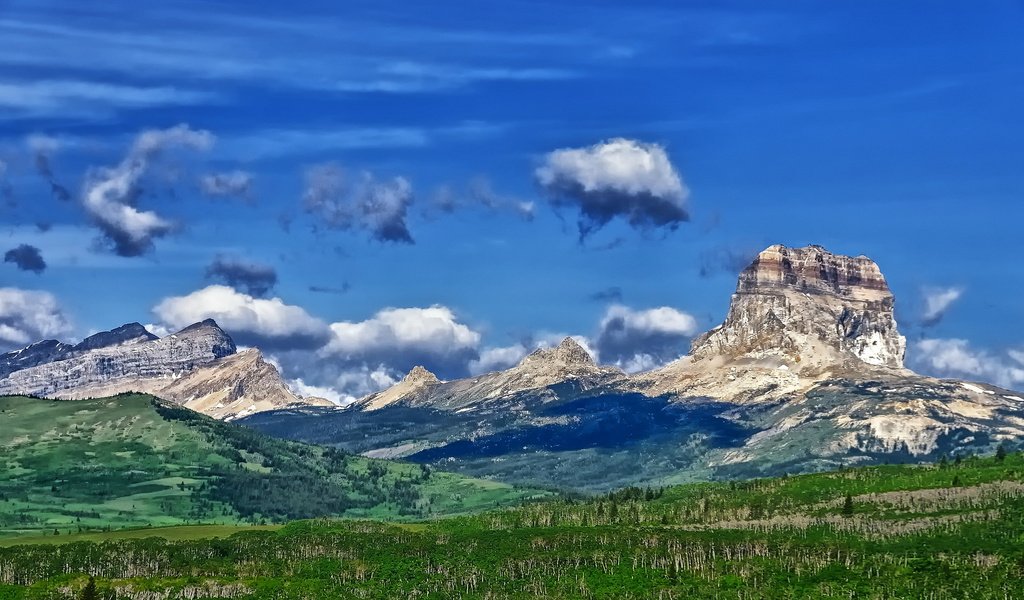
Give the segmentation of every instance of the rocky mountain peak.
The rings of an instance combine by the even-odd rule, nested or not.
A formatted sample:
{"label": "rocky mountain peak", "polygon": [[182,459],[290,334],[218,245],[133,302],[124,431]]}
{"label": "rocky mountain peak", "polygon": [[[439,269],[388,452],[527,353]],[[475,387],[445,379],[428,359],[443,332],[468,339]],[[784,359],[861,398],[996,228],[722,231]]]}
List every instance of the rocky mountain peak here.
{"label": "rocky mountain peak", "polygon": [[417,365],[411,369],[407,375],[403,378],[402,382],[415,385],[429,385],[441,383],[441,382],[437,376],[422,366]]}
{"label": "rocky mountain peak", "polygon": [[817,245],[800,248],[773,245],[763,251],[741,274],[725,323],[694,340],[691,353],[696,360],[718,356],[757,358],[775,354],[805,364],[817,365],[853,357],[870,364],[901,368],[906,346],[905,338],[899,334],[894,316],[894,298],[877,264],[865,256],[851,257],[834,254]]}
{"label": "rocky mountain peak", "polygon": [[570,337],[565,337],[559,345],[553,348],[540,348],[528,355],[521,361],[520,366],[546,364],[554,364],[570,366],[594,366],[594,360],[587,351],[577,341]]}
{"label": "rocky mountain peak", "polygon": [[782,245],[772,245],[760,253],[751,264],[740,273],[737,294],[747,293],[760,294],[772,289],[787,289],[812,294],[823,294],[852,299],[882,299],[893,296],[877,264],[865,256],[851,257],[834,254],[819,245],[812,245],[802,248],[788,248]]}
{"label": "rocky mountain peak", "polygon": [[141,323],[133,322],[118,327],[109,331],[101,332],[91,335],[73,347],[75,351],[86,351],[101,348],[155,340],[158,336],[151,334]]}
{"label": "rocky mountain peak", "polygon": [[162,339],[171,339],[180,342],[186,340],[192,340],[197,344],[208,349],[217,359],[237,353],[237,348],[232,338],[212,319],[207,319],[188,326]]}

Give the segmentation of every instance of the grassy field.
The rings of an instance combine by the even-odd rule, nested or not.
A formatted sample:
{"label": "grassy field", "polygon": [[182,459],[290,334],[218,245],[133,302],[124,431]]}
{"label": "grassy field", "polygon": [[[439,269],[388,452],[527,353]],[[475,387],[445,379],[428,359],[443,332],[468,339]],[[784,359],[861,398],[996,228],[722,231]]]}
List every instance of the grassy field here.
{"label": "grassy field", "polygon": [[258,531],[277,531],[284,525],[240,525],[200,525],[152,527],[133,529],[123,529],[107,531],[74,533],[66,535],[36,534],[0,538],[0,547],[7,547],[19,545],[47,545],[70,544],[82,542],[94,542],[98,543],[122,540],[159,538],[170,541],[192,540],[225,538],[240,533]]}
{"label": "grassy field", "polygon": [[329,515],[390,520],[411,520],[476,511],[519,501],[539,492],[430,470],[416,465],[366,459],[329,449],[282,441],[161,403],[150,396],[128,394],[109,398],[68,402],[22,397],[0,397],[0,537],[48,534],[54,536],[114,530],[196,524],[232,525],[273,523],[300,518]]}
{"label": "grassy field", "polygon": [[0,549],[0,599],[78,598],[92,574],[100,597],[291,599],[348,598],[738,598],[1008,599],[1024,597],[1024,456],[1011,453],[1004,458],[974,458],[923,466],[880,466],[782,478],[686,485],[664,489],[629,488],[585,500],[562,499],[426,522],[394,524],[370,521],[302,520],[271,531],[245,530],[225,538],[232,528],[188,528],[159,538],[149,534],[159,530],[113,532],[102,540],[84,542],[76,536],[60,536],[61,547],[26,544]]}

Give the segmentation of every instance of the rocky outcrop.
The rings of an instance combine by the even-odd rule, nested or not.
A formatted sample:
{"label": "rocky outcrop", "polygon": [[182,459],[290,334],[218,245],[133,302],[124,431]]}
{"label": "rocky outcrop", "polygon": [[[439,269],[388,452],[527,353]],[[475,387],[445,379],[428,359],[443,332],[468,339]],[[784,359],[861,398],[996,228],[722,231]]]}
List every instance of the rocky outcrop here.
{"label": "rocky outcrop", "polygon": [[109,331],[97,333],[86,338],[80,343],[73,345],[54,340],[44,340],[19,350],[0,355],[0,378],[6,377],[13,372],[72,357],[96,349],[126,345],[159,339],[149,332],[139,323],[129,323]]}
{"label": "rocky outcrop", "polygon": [[108,385],[123,381],[126,385],[135,380],[157,378],[176,378],[235,353],[235,344],[228,335],[211,320],[190,326],[174,334],[148,342],[94,349],[30,368],[13,372],[0,382],[0,394],[22,393],[50,397],[59,397],[63,393],[100,384]]}
{"label": "rocky outcrop", "polygon": [[[76,345],[44,342],[11,354],[6,364],[16,367],[0,379],[0,394],[27,394],[53,398],[74,399],[105,396],[130,391],[150,393],[217,418],[227,419],[299,403],[322,405],[327,401],[307,401],[296,396],[285,385],[275,367],[267,362],[256,348],[238,353],[233,340],[212,320],[206,320],[159,339],[136,323],[91,336]],[[17,362],[17,357],[29,355],[32,361]]]}
{"label": "rocky outcrop", "polygon": [[416,366],[400,381],[391,387],[363,398],[354,403],[353,408],[360,410],[374,410],[403,401],[414,402],[421,396],[426,395],[430,388],[442,382],[433,373],[421,366]]}
{"label": "rocky outcrop", "polygon": [[696,359],[781,356],[794,362],[820,366],[823,361],[834,362],[853,357],[870,365],[901,368],[907,341],[899,334],[894,316],[894,298],[878,266],[867,257],[850,257],[833,254],[818,245],[792,249],[781,245],[773,245],[762,252],[741,274],[725,323],[693,341],[691,355]]}
{"label": "rocky outcrop", "polygon": [[577,341],[567,337],[556,347],[538,349],[522,359],[518,365],[510,369],[443,383],[426,377],[423,373],[430,375],[425,369],[416,377],[417,369],[393,387],[362,399],[352,406],[358,410],[374,410],[393,404],[403,404],[413,406],[427,406],[441,410],[471,410],[509,399],[514,402],[516,395],[534,391],[538,397],[557,397],[556,393],[546,389],[550,386],[563,384],[574,390],[583,391],[607,384],[625,377],[624,372],[612,367],[597,366],[588,352]]}

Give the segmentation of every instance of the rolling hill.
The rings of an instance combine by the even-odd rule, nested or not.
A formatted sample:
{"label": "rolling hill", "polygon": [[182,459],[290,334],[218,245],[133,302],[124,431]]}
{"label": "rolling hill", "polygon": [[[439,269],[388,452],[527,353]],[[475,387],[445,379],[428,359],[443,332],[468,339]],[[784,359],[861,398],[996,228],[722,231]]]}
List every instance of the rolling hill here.
{"label": "rolling hill", "polygon": [[246,428],[219,421],[147,395],[125,394],[101,399],[60,401],[20,396],[0,396],[0,536],[46,532],[61,535],[86,531],[193,523],[268,523],[327,515],[408,520],[483,509],[520,500],[536,493],[489,481],[475,480],[418,466],[352,456],[341,451],[274,439]]}

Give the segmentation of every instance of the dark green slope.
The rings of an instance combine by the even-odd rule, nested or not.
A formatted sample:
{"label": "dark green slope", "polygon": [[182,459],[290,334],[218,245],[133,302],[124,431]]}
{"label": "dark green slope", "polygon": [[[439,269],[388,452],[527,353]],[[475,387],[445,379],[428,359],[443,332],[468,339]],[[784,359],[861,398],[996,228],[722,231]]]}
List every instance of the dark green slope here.
{"label": "dark green slope", "polygon": [[[393,525],[364,521],[307,521],[290,524],[275,532],[249,532],[222,539],[137,539],[124,532],[110,534],[105,543],[71,543],[0,548],[0,599],[80,598],[91,574],[99,594],[114,593],[117,598],[237,598],[251,600],[438,598],[659,598],[778,599],[807,598],[936,599],[1023,598],[1024,590],[1024,456],[1013,454],[1003,458],[968,459],[936,465],[871,467],[811,475],[740,482],[694,484],[660,490],[627,489],[583,502],[559,500],[412,525]],[[63,536],[70,543],[80,536]]]}
{"label": "dark green slope", "polygon": [[474,480],[413,465],[366,459],[338,451],[277,439],[168,404],[150,396],[125,394],[109,398],[68,402],[22,397],[0,397],[0,536],[44,531],[65,534],[84,530],[192,523],[259,523],[325,516],[370,517],[382,519],[416,519],[494,507],[530,496],[531,492],[487,481]]}

